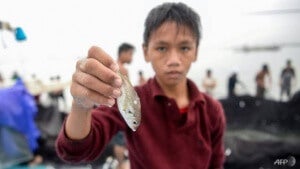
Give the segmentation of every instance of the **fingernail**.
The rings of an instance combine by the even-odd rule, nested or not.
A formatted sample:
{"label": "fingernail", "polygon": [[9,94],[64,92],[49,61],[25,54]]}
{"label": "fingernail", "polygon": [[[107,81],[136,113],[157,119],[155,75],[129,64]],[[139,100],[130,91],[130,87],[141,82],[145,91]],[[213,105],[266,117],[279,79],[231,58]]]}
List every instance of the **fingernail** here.
{"label": "fingernail", "polygon": [[117,72],[119,69],[119,65],[117,63],[113,63],[110,67],[112,71],[113,70],[115,72]]}
{"label": "fingernail", "polygon": [[117,87],[121,87],[122,83],[122,79],[120,78],[116,78],[114,81],[114,86]]}
{"label": "fingernail", "polygon": [[118,89],[114,89],[113,92],[113,97],[116,98],[120,96],[121,95],[121,91]]}
{"label": "fingernail", "polygon": [[80,68],[83,69],[85,69],[86,61],[87,60],[83,60],[81,64],[80,63]]}

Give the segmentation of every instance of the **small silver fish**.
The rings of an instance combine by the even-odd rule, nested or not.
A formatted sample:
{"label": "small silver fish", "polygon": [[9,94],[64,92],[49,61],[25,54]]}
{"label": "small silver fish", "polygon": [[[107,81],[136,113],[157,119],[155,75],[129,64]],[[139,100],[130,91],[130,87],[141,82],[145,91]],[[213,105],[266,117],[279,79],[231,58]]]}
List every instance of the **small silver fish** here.
{"label": "small silver fish", "polygon": [[121,92],[121,96],[117,98],[117,102],[118,108],[122,116],[129,127],[134,131],[136,131],[136,130],[140,124],[141,120],[141,107],[140,100],[136,92],[130,82],[127,76],[123,75],[119,72],[118,73],[122,80]]}

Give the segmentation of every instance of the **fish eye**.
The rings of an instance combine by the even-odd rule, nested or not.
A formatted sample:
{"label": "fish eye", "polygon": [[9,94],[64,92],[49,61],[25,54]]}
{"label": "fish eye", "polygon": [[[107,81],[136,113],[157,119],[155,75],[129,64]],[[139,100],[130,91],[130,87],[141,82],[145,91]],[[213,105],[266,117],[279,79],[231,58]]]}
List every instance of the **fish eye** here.
{"label": "fish eye", "polygon": [[136,125],[138,123],[135,121],[133,121],[133,124]]}
{"label": "fish eye", "polygon": [[133,114],[133,112],[129,110],[128,111],[129,114]]}

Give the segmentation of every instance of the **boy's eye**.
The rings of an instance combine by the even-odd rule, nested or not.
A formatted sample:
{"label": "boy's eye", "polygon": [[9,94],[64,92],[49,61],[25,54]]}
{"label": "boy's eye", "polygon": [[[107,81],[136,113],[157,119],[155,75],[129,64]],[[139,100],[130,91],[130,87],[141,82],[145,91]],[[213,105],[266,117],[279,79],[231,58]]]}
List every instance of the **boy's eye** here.
{"label": "boy's eye", "polygon": [[165,52],[166,51],[166,47],[157,47],[157,51],[161,52]]}
{"label": "boy's eye", "polygon": [[190,47],[185,46],[181,47],[181,50],[184,51],[189,51],[191,49],[189,48]]}

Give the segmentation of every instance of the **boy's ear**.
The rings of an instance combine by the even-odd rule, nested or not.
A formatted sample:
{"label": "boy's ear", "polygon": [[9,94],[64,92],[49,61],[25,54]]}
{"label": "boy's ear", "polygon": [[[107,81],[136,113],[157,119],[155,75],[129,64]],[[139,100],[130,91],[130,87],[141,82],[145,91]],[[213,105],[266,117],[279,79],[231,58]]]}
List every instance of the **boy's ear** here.
{"label": "boy's ear", "polygon": [[199,48],[197,47],[194,58],[193,57],[193,62],[197,61],[198,53]]}
{"label": "boy's ear", "polygon": [[145,60],[147,62],[151,61],[149,59],[148,53],[147,55],[148,51],[147,53],[148,49],[148,46],[144,44],[142,46]]}

